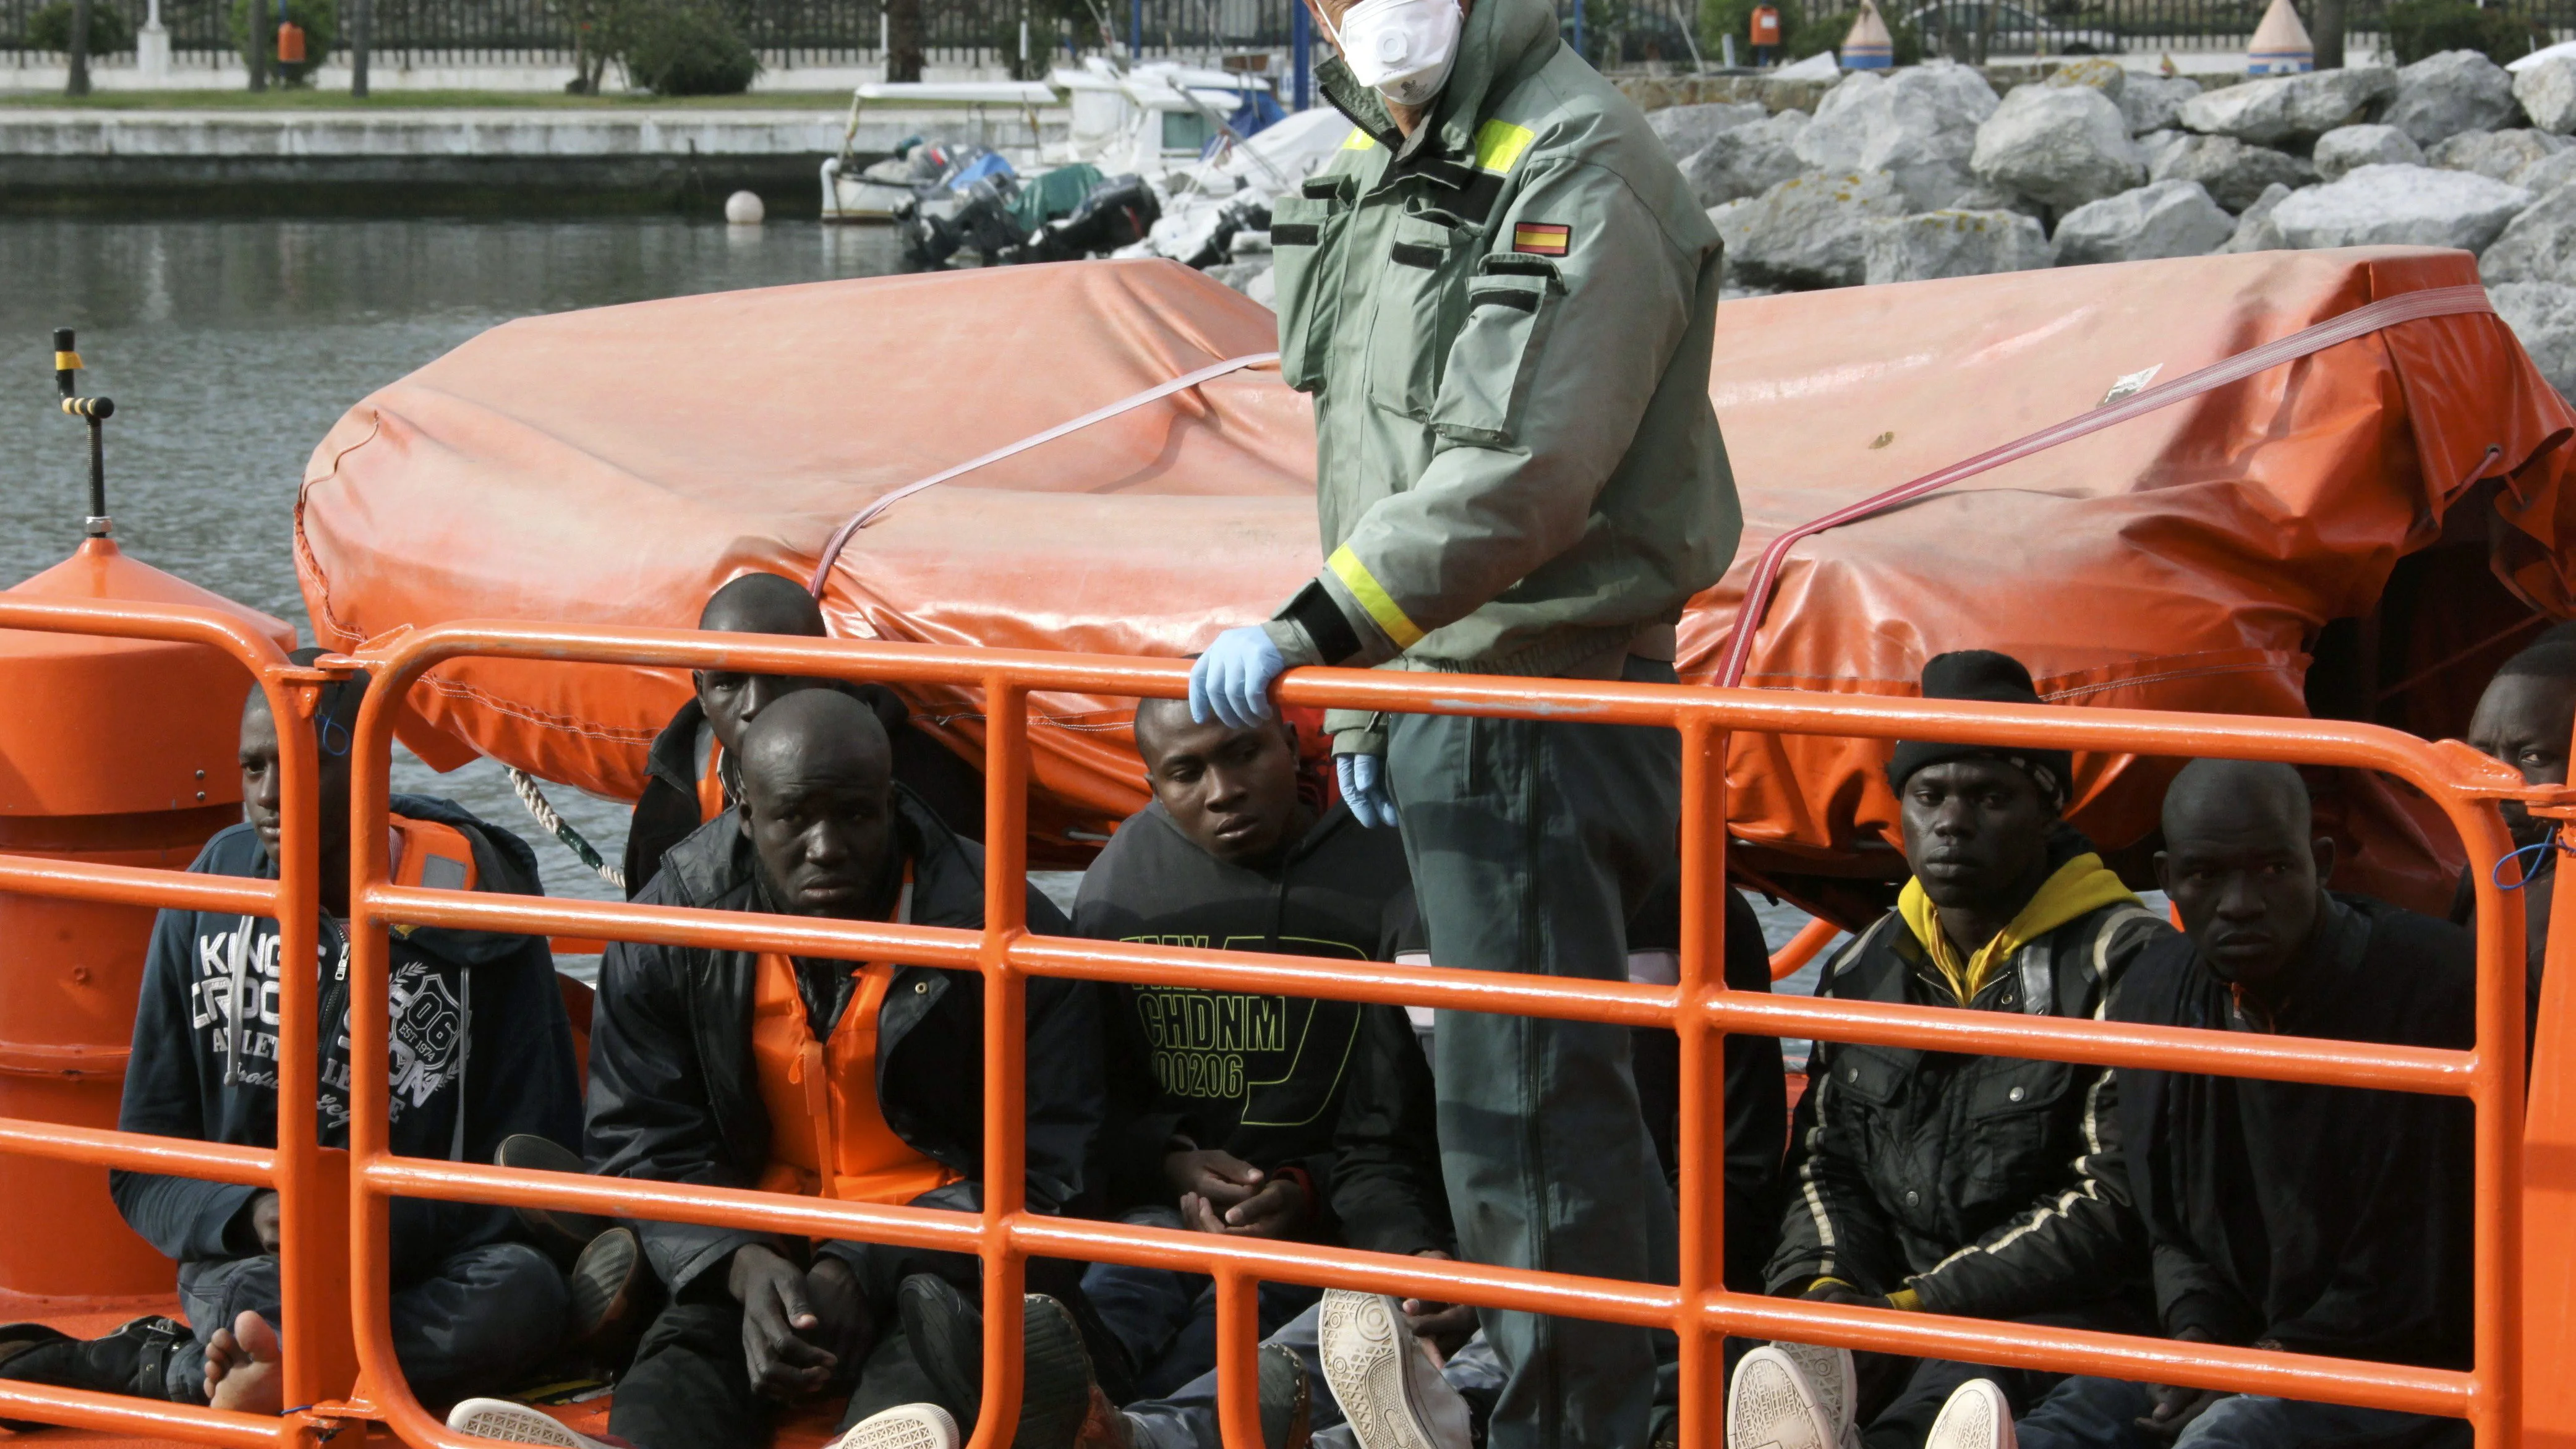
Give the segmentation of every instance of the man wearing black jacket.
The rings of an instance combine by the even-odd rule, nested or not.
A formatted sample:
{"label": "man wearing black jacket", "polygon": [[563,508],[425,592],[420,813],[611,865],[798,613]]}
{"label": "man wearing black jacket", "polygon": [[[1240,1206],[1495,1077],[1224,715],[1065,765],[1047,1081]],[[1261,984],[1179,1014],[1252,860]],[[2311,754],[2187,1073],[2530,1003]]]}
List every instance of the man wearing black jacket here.
{"label": "man wearing black jacket", "polygon": [[[570,1032],[544,939],[423,927],[391,935],[390,1148],[403,1156],[487,1163],[503,1138],[527,1132],[567,1144],[580,1140],[578,1089]],[[109,1180],[119,1211],[138,1234],[175,1260],[190,1327],[168,1319],[142,1319],[90,1344],[22,1332],[0,1350],[0,1377],[275,1413],[276,1329],[280,1315],[278,1194],[253,1187],[117,1169]],[[149,945],[118,1125],[121,1131],[265,1148],[276,1145],[281,935],[276,920],[175,909],[160,911]],[[415,1389],[432,1399],[529,1370],[556,1347],[570,1306],[564,1274],[529,1242],[509,1208],[404,1198],[391,1206],[392,1323],[396,1352]],[[325,685],[312,725],[320,748],[320,1143],[345,1148],[349,1128],[347,932],[349,736],[367,680]],[[393,871],[403,883],[540,895],[535,855],[516,837],[441,799],[393,796]],[[263,694],[253,690],[243,710],[240,759],[246,822],[216,834],[190,869],[216,875],[275,880],[281,829],[278,731]]]}
{"label": "man wearing black jacket", "polygon": [[[1771,1293],[1833,1302],[2116,1331],[2145,1327],[2143,1246],[2115,1175],[2112,1073],[2058,1063],[1819,1041],[1792,1131],[1781,1242],[1767,1273]],[[2166,931],[2061,818],[2071,787],[2068,752],[1907,741],[1896,746],[1889,768],[1913,875],[1894,909],[1828,962],[1819,996],[2072,1019],[2094,1016],[2131,960]],[[1857,1427],[1867,1449],[1916,1449],[1953,1389],[1979,1372],[1962,1364],[1871,1357],[1859,1383],[1846,1352],[1783,1344],[1749,1353],[1737,1366],[1727,1428],[1731,1449],[1839,1443]],[[2003,654],[1973,651],[1936,656],[1922,672],[1925,698],[2038,704],[2028,670]],[[2006,1375],[2018,1407],[2046,1390],[2044,1377]]]}
{"label": "man wearing black jacket", "polygon": [[[981,1201],[984,982],[976,972],[772,956],[747,951],[614,943],[603,962],[592,1056],[587,1145],[593,1170],[608,1175],[971,1210]],[[845,1426],[892,1425],[845,1444],[953,1442],[978,1409],[981,1324],[966,1297],[978,1281],[974,1258],[853,1241],[792,1242],[767,1233],[672,1223],[642,1225],[646,1253],[671,1300],[648,1330],[616,1397],[609,1430],[644,1449],[735,1449],[763,1438],[761,1402],[849,1392]],[[642,901],[721,910],[979,929],[983,922],[983,856],[892,779],[884,731],[863,704],[838,691],[806,690],[767,706],[742,736],[742,802],[674,847]],[[1102,1109],[1097,994],[1084,983],[1039,978],[1027,987],[1027,1199],[1033,1211],[1056,1212],[1077,1196]],[[1062,1449],[1088,1407],[1083,1348],[1068,1311],[1053,1297],[1028,1299],[1028,1378],[1017,1442],[1025,1449]],[[1063,917],[1032,890],[1027,924],[1039,934],[1064,934]]]}
{"label": "man wearing black jacket", "polygon": [[[2164,1330],[2177,1339],[2457,1370],[2471,1363],[2473,1116],[2469,1103],[2449,1097],[2122,1068],[2119,1074],[2126,1174],[2151,1240],[2155,1295]],[[2113,998],[2110,1019],[2140,1024],[2460,1050],[2475,1042],[2475,944],[2459,928],[2374,901],[2326,893],[2333,843],[2313,836],[2309,798],[2297,772],[2286,765],[2201,760],[2186,768],[2166,796],[2158,870],[2187,934],[2158,941],[2135,962]],[[2083,1377],[2065,1382],[2019,1425],[2021,1449],[2354,1449],[2468,1444],[2462,1421]],[[2009,1449],[2015,1437],[2008,1421],[1991,1432],[1934,1439],[1938,1449]]]}
{"label": "man wearing black jacket", "polygon": [[[1251,993],[1116,985],[1107,998],[1111,1114],[1101,1142],[1109,1210],[1128,1221],[1238,1235],[1335,1242],[1334,1136],[1351,1071],[1372,1041],[1405,1035],[1364,1029],[1372,1014],[1402,1025],[1401,1010]],[[1326,808],[1304,787],[1292,728],[1274,720],[1242,728],[1194,722],[1183,701],[1143,701],[1134,728],[1155,799],[1122,826],[1085,876],[1073,917],[1077,935],[1372,961],[1388,933],[1387,905],[1407,890],[1406,855],[1395,833],[1365,831],[1339,803]],[[1180,1387],[1214,1364],[1213,1287],[1199,1275],[1103,1264],[1086,1274],[1085,1291],[1137,1366],[1136,1392],[1151,1396]],[[1262,1285],[1265,1333],[1314,1302],[1315,1292],[1284,1284]]]}
{"label": "man wearing black jacket", "polygon": [[[767,706],[793,692],[819,687],[853,693],[876,713],[890,743],[893,778],[911,790],[952,832],[967,840],[981,840],[983,815],[982,776],[969,764],[911,723],[907,705],[881,685],[848,685],[821,677],[694,671],[695,698],[683,705],[649,747],[647,780],[632,815],[622,869],[629,899],[641,896],[670,848],[739,799],[739,778],[731,758],[744,728]],[[751,572],[729,581],[710,596],[697,625],[701,631],[825,638],[830,634],[816,600],[793,579]]]}
{"label": "man wearing black jacket", "polygon": [[[2467,741],[2483,753],[2516,769],[2528,785],[2564,785],[2568,779],[2571,730],[2576,730],[2576,638],[2559,627],[2507,661],[2485,688],[2469,726]],[[2501,806],[2515,845],[2522,850],[2520,872],[2506,871],[2504,880],[2522,880],[2511,899],[2521,902],[2526,932],[2526,1034],[2536,1036],[2544,967],[2557,882],[2558,849],[2542,848],[2557,837],[2557,821],[2532,817],[2520,801],[2507,801]],[[2465,926],[2474,926],[2475,898],[2471,874],[2497,869],[2498,861],[2471,862],[2459,885],[2451,920]]]}

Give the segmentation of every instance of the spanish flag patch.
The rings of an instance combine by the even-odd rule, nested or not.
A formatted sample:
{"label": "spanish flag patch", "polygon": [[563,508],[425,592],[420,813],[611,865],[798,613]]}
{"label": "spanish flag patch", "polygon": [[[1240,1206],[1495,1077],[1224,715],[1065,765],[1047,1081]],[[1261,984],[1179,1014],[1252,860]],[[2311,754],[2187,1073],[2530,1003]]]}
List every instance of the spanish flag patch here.
{"label": "spanish flag patch", "polygon": [[1568,254],[1570,243],[1570,226],[1527,222],[1514,224],[1513,250],[1519,253],[1550,257],[1562,257]]}

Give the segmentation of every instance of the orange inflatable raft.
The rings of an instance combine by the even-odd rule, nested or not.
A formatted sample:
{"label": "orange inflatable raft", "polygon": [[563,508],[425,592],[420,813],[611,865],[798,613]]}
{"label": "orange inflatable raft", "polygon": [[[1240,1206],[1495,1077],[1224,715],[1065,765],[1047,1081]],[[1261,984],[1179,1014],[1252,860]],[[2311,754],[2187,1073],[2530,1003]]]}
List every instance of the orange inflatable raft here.
{"label": "orange inflatable raft", "polygon": [[[2457,735],[2491,666],[2576,602],[2576,504],[2565,488],[2576,418],[2493,314],[2474,308],[2392,324],[1794,544],[1749,647],[1745,684],[1904,695],[1929,654],[1976,645],[2018,654],[2058,702],[2372,719],[2432,735]],[[530,318],[496,328],[355,406],[314,451],[296,514],[297,565],[324,643],[347,646],[401,627],[476,616],[688,627],[709,590],[747,568],[807,576],[836,528],[895,490],[1194,370],[1275,347],[1273,315],[1199,274],[1162,262],[1122,261],[816,284]],[[1693,604],[1682,630],[1684,678],[1716,677],[1758,555],[1779,534],[1966,457],[2380,301],[2477,283],[2466,253],[2378,249],[2271,253],[2059,270],[1734,301],[1721,309],[1711,386],[1745,504],[1747,528],[1734,570]],[[851,537],[823,581],[836,631],[889,639],[1177,656],[1270,611],[1318,566],[1309,403],[1256,364],[908,495]],[[689,689],[671,673],[474,660],[445,667],[413,694],[405,742],[442,767],[481,754],[608,796],[638,793],[647,743]],[[1873,908],[1898,873],[1881,744],[1738,737],[1729,765],[1739,868],[1817,909],[1846,916]],[[1143,798],[1120,699],[1038,700],[1036,854],[1068,863]],[[2457,842],[2397,786],[2365,778],[2321,782],[2355,885],[2438,911],[2461,865]],[[2076,822],[2137,869],[2172,762],[2079,756]],[[979,753],[978,701],[962,692],[913,699],[924,721],[971,760]]]}

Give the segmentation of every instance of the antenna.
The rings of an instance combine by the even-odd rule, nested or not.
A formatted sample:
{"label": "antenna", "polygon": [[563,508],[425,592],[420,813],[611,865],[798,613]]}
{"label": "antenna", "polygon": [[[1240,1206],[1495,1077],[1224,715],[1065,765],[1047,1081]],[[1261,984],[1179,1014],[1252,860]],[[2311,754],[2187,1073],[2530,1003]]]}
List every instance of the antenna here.
{"label": "antenna", "polygon": [[54,329],[55,367],[62,412],[86,420],[89,445],[89,515],[85,522],[85,535],[104,539],[112,533],[106,499],[103,454],[103,422],[115,413],[114,400],[104,397],[84,397],[76,395],[77,375],[84,365],[76,350],[74,328]]}

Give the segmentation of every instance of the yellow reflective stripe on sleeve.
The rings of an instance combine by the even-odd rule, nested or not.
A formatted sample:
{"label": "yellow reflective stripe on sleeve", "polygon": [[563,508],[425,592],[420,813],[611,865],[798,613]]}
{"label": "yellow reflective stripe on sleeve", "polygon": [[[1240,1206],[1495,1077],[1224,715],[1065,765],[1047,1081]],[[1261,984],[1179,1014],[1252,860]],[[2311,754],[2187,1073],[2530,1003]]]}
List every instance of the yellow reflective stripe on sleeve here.
{"label": "yellow reflective stripe on sleeve", "polygon": [[1530,129],[1497,120],[1488,120],[1478,129],[1475,139],[1475,161],[1478,169],[1495,174],[1508,174],[1535,138]]}
{"label": "yellow reflective stripe on sleeve", "polygon": [[1327,567],[1340,579],[1383,632],[1400,648],[1409,648],[1425,635],[1393,600],[1363,563],[1346,546],[1337,549],[1327,561]]}
{"label": "yellow reflective stripe on sleeve", "polygon": [[1364,150],[1372,148],[1376,143],[1364,130],[1354,127],[1341,148],[1347,150]]}

